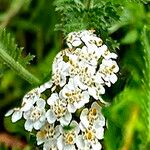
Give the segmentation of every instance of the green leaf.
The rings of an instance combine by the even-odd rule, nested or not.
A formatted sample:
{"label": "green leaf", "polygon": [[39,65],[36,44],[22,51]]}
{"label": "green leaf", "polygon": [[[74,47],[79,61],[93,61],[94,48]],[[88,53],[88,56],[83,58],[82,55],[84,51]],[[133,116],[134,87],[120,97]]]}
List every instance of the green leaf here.
{"label": "green leaf", "polygon": [[[2,30],[1,28],[0,33],[0,48],[5,50],[6,53],[10,56],[16,61],[22,65],[25,66],[31,63],[30,62],[32,59],[33,61],[34,56],[29,54],[30,55],[28,55],[25,57],[22,56],[22,52],[23,48],[18,48],[16,42],[15,44],[15,40],[12,35],[5,30]],[[3,63],[1,59],[0,61]]]}
{"label": "green leaf", "polygon": [[136,41],[138,38],[138,34],[137,30],[133,30],[129,31],[126,35],[121,41],[122,44],[131,44],[135,42],[136,42]]}
{"label": "green leaf", "polygon": [[13,37],[8,33],[4,30],[0,30],[0,61],[2,65],[0,67],[1,67],[0,70],[3,70],[3,66],[5,66],[9,67],[13,70],[21,77],[29,82],[29,83],[34,84],[38,84],[40,83],[38,79],[25,69],[24,66],[27,64],[29,64],[29,60],[30,60],[34,57],[30,56],[29,56],[26,58],[25,59],[21,56],[22,48],[20,50],[15,43],[15,41]]}

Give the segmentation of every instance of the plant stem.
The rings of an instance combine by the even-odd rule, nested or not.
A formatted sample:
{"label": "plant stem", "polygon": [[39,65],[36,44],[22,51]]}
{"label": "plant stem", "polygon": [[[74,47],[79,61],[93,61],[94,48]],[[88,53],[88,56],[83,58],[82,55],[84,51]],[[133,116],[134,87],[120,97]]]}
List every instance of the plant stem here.
{"label": "plant stem", "polygon": [[123,150],[130,150],[132,143],[133,138],[135,130],[136,123],[138,118],[139,108],[136,106],[134,106],[132,110],[132,112],[131,117],[126,125],[124,135],[124,143],[122,148],[120,149]]}
{"label": "plant stem", "polygon": [[[143,40],[143,44],[145,52],[146,68],[145,77],[144,88],[148,90],[145,90],[147,97],[146,102],[147,100],[148,113],[147,111],[148,115],[148,122],[150,126],[150,110],[149,112],[150,108],[150,89],[149,91],[150,87],[150,44],[149,39],[150,33],[150,29],[145,25],[143,29],[143,34],[141,38]],[[147,139],[147,143],[150,142],[150,127],[146,130],[148,130],[147,133],[148,137]]]}
{"label": "plant stem", "polygon": [[14,71],[21,77],[27,81],[31,84],[36,85],[40,84],[40,81],[33,75],[28,71],[20,64],[17,62],[11,57],[2,49],[0,49],[0,59],[9,67]]}

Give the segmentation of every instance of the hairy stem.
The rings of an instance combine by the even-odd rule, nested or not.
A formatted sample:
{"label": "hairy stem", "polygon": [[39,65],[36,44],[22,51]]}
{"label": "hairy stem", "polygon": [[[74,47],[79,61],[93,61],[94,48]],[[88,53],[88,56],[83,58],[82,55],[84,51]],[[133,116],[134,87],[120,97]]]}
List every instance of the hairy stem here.
{"label": "hairy stem", "polygon": [[2,49],[0,49],[0,59],[9,67],[14,71],[21,77],[27,81],[31,84],[36,85],[38,85],[40,82],[37,78],[28,71],[20,64],[17,62],[11,57]]}

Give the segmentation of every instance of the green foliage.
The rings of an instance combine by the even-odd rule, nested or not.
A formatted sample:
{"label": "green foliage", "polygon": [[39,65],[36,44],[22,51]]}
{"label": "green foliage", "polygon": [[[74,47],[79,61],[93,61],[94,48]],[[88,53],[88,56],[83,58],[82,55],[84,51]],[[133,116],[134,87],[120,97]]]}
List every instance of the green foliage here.
{"label": "green foliage", "polygon": [[[11,57],[16,61],[22,65],[22,66],[26,66],[26,65],[30,64],[30,61],[33,60],[34,56],[29,54],[30,55],[25,56],[27,57],[22,57],[22,52],[23,48],[18,48],[16,44],[15,40],[11,34],[6,32],[6,30],[0,30],[0,49],[3,50]],[[1,60],[0,59],[1,63],[4,63],[3,65],[5,65],[5,63],[6,62],[4,62]]]}
{"label": "green foliage", "polygon": [[60,0],[56,0],[55,3],[56,7],[56,11],[60,14],[61,14],[61,21],[60,23],[56,25],[56,29],[59,30],[64,31],[62,32],[66,35],[70,32],[82,30],[87,29],[92,29],[96,30],[97,34],[101,35],[100,36],[109,47],[114,50],[117,48],[118,48],[118,44],[113,40],[110,37],[108,33],[108,29],[115,21],[119,20],[119,16],[118,14],[121,10],[121,9],[120,5],[111,3],[109,0],[109,2],[93,0],[87,0],[83,1],[79,0],[65,0],[67,1]]}
{"label": "green foliage", "polygon": [[[62,42],[62,33],[58,32],[54,32],[54,27],[56,23],[56,30],[62,31],[65,37],[69,32],[87,29],[95,29],[97,34],[102,38],[104,42],[109,46],[110,50],[118,52],[119,60],[120,72],[118,76],[118,81],[111,89],[107,90],[104,99],[110,101],[111,105],[103,109],[104,114],[107,119],[108,126],[106,129],[104,141],[104,149],[109,150],[149,150],[150,144],[150,60],[150,13],[149,0],[65,0],[55,0],[53,6],[51,1],[42,0],[32,1],[30,0],[21,2],[14,0],[0,0],[0,25],[5,28],[13,34],[13,36],[4,30],[0,29],[0,50],[2,54],[6,53],[9,57],[6,57],[13,59],[15,64],[18,62],[22,68],[26,68],[36,74],[42,83],[45,81],[50,79],[51,65],[56,54],[60,49]],[[1,102],[0,108],[3,113],[10,108],[13,103],[19,104],[23,96],[32,86],[28,85],[25,81],[20,79],[10,70],[6,66],[8,62],[1,60],[0,67],[0,104]],[[8,132],[18,134],[28,139],[25,134],[21,122],[15,125],[11,125],[10,120],[4,120],[4,125],[1,126]],[[35,135],[30,135],[30,142],[32,145],[35,141]],[[30,52],[36,56],[29,67],[27,66],[34,57],[30,55],[25,55]],[[20,47],[24,47],[24,51],[16,45],[16,40]],[[73,127],[67,126],[66,131]],[[33,80],[29,80],[25,78],[30,84]],[[54,11],[54,4],[56,7],[56,14]],[[6,149],[8,148],[2,145],[2,149]],[[0,120],[2,123],[3,119],[1,116]],[[14,67],[9,65],[15,71]]]}
{"label": "green foliage", "polygon": [[[22,66],[29,63],[28,61],[32,59],[32,56],[29,56],[24,59],[19,57],[21,56],[21,49],[19,50],[15,44],[13,39],[8,35],[10,34],[6,34],[5,31],[0,33],[0,58],[1,64],[2,62],[5,66],[5,64],[13,70],[21,77],[28,81],[29,83],[34,84],[39,84],[39,80],[35,77]],[[2,68],[2,65],[1,66]]]}
{"label": "green foliage", "polygon": [[120,57],[120,63],[122,68],[131,73],[128,76],[128,81],[125,86],[123,90],[120,94],[116,95],[112,104],[109,108],[105,108],[104,112],[108,119],[108,129],[105,136],[105,143],[106,149],[111,150],[121,149],[122,150],[127,149],[138,150],[136,149],[143,150],[148,150],[150,141],[149,138],[149,130],[150,126],[149,115],[150,111],[149,102],[150,104],[149,85],[150,81],[149,74],[149,67],[150,59],[149,50],[150,50],[149,43],[150,45],[149,36],[150,23],[149,20],[149,10],[145,12],[144,6],[141,4],[130,3],[125,5],[125,9],[122,16],[120,21],[114,25],[111,29],[115,29],[116,28],[115,32],[117,33],[124,29],[126,31],[124,35],[121,39],[121,48],[119,54],[124,53]]}
{"label": "green foliage", "polygon": [[146,135],[147,135],[145,140],[147,141],[145,141],[147,145],[147,148],[149,144],[150,146],[150,90],[149,92],[150,86],[150,41],[149,43],[150,35],[150,23],[147,27],[146,24],[143,29],[143,33],[142,34],[141,39],[143,39],[143,46],[145,54],[145,58],[144,56],[146,63],[146,68],[144,72],[144,88],[146,97],[145,100],[146,101],[143,105],[143,110],[145,122],[147,124],[145,128],[146,128],[147,132]]}

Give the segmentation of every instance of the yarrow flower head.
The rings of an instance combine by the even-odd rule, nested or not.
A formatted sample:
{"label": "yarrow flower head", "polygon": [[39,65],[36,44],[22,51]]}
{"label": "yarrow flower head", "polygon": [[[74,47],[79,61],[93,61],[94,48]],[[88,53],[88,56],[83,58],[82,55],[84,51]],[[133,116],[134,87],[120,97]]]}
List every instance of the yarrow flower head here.
{"label": "yarrow flower head", "polygon": [[101,38],[94,34],[94,30],[81,30],[83,31],[69,33],[66,40],[67,48],[59,52],[54,59],[52,66],[52,79],[27,93],[23,98],[21,106],[8,111],[5,116],[9,116],[12,115],[12,122],[16,122],[22,118],[25,120],[24,126],[27,131],[36,133],[37,145],[43,145],[43,150],[76,150],[74,149],[83,150],[101,150],[102,146],[100,142],[104,137],[105,118],[101,112],[102,106],[106,106],[107,103],[100,97],[106,92],[105,88],[110,86],[118,81],[117,73],[119,72],[119,67],[116,61],[117,55],[109,50],[107,46],[103,42]]}
{"label": "yarrow flower head", "polygon": [[58,138],[60,134],[59,130],[59,126],[57,124],[56,128],[54,124],[49,124],[47,121],[44,126],[39,130],[41,131],[38,131],[36,135],[37,139],[37,144],[39,145],[44,144],[43,147],[43,149],[47,150],[52,149],[54,150],[55,149],[57,150],[57,144],[56,146],[57,142],[56,144],[57,138]]}
{"label": "yarrow flower head", "polygon": [[60,99],[58,94],[57,93],[53,93],[49,99],[47,101],[50,106],[50,109],[47,111],[46,116],[49,123],[54,123],[55,121],[59,121],[61,125],[67,125],[69,124],[72,117],[71,113],[67,110],[67,103],[64,99]]}
{"label": "yarrow flower head", "polygon": [[41,99],[39,99],[36,101],[36,105],[32,107],[31,108],[31,109],[25,112],[24,113],[24,117],[26,120],[25,125],[25,129],[28,131],[32,131],[33,128],[37,130],[41,128],[44,124],[46,119],[45,112],[46,114],[45,107],[46,103],[45,100]]}
{"label": "yarrow flower head", "polygon": [[78,136],[78,135],[80,131],[80,129],[78,123],[76,121],[72,121],[70,124],[70,128],[72,128],[68,130],[64,130],[60,125],[60,133],[61,133],[60,137],[59,137],[57,142],[58,148],[60,150],[76,150],[75,146]]}
{"label": "yarrow flower head", "polygon": [[96,102],[93,102],[90,109],[86,108],[82,110],[80,117],[81,122],[86,128],[90,126],[94,126],[95,128],[104,127],[105,125],[105,119],[101,112],[102,107]]}

